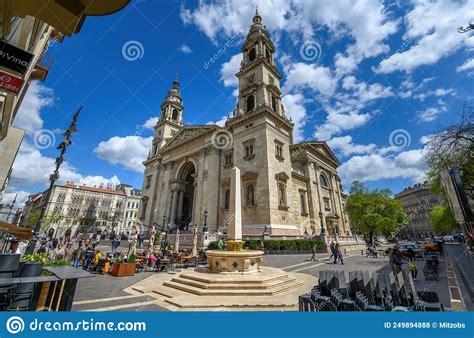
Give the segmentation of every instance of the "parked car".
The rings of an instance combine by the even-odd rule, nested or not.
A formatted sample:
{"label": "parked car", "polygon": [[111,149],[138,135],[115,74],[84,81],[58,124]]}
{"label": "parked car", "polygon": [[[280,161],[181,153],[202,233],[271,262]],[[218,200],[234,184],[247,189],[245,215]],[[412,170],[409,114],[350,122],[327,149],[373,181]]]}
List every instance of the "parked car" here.
{"label": "parked car", "polygon": [[430,252],[436,252],[438,251],[438,247],[437,244],[430,241],[426,241],[424,242],[419,244],[425,251]]}
{"label": "parked car", "polygon": [[454,240],[454,236],[450,235],[445,235],[447,236],[443,236],[443,240],[444,242],[448,242],[452,243]]}
{"label": "parked car", "polygon": [[415,243],[411,242],[406,242],[404,243],[400,243],[399,246],[400,251],[405,255],[407,255],[408,250],[412,250],[414,253],[415,257],[422,257],[423,255],[424,249]]}

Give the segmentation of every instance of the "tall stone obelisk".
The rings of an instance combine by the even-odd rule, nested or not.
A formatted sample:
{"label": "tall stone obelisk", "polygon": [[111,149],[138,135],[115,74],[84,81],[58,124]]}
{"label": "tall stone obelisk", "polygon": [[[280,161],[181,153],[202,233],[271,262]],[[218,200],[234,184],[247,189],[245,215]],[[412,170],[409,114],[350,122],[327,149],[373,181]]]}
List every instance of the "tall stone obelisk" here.
{"label": "tall stone obelisk", "polygon": [[241,184],[240,169],[236,167],[233,167],[231,175],[230,197],[229,216],[230,221],[227,234],[228,236],[228,241],[226,241],[227,246],[227,250],[232,251],[238,251],[242,249],[243,242],[242,241],[242,229],[241,206]]}

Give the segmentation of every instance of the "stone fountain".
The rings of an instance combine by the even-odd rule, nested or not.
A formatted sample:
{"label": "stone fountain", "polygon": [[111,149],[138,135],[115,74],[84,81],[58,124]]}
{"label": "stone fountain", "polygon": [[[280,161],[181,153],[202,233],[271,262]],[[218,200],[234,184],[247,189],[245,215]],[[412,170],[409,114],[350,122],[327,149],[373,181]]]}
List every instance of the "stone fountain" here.
{"label": "stone fountain", "polygon": [[211,250],[206,252],[209,270],[214,273],[227,274],[249,274],[261,272],[260,266],[264,252],[257,250],[243,250],[242,231],[241,204],[241,194],[240,171],[237,167],[232,169],[230,193],[230,198],[229,215],[230,220],[228,230],[227,250]]}
{"label": "stone fountain", "polygon": [[158,274],[150,277],[130,287],[126,290],[134,294],[141,294],[146,293],[157,298],[160,305],[174,311],[191,310],[224,310],[228,309],[277,311],[297,309],[298,296],[304,293],[314,285],[316,280],[313,276],[289,272],[276,268],[262,266],[264,251],[243,249],[241,207],[241,191],[240,172],[239,168],[233,168],[231,180],[230,211],[230,221],[228,229],[227,250],[212,250],[206,251],[207,259],[207,266],[184,270],[178,275],[174,274]]}

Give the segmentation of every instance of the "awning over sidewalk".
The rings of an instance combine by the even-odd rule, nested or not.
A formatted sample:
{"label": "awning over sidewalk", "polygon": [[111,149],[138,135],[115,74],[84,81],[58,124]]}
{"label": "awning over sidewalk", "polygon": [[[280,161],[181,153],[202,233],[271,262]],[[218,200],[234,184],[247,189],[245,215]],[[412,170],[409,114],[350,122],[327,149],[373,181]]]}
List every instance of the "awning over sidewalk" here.
{"label": "awning over sidewalk", "polygon": [[16,237],[22,240],[30,240],[32,237],[32,230],[27,228],[22,227],[2,221],[0,221],[0,232],[4,232],[14,234],[16,235]]}

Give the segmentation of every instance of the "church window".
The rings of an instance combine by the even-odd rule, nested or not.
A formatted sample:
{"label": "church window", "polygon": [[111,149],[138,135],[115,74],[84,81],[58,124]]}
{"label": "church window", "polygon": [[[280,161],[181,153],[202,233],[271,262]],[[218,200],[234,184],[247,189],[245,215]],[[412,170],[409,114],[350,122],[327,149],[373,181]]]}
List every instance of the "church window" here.
{"label": "church window", "polygon": [[300,204],[301,214],[307,214],[306,205],[306,198],[305,193],[306,192],[302,191],[300,193]]}
{"label": "church window", "polygon": [[275,96],[272,95],[271,98],[272,109],[276,112],[278,112],[277,98],[276,100]]}
{"label": "church window", "polygon": [[254,152],[254,146],[253,142],[251,143],[244,144],[245,149],[244,147],[245,152],[244,157],[245,160],[249,160],[253,159],[255,155]]}
{"label": "church window", "polygon": [[271,53],[267,47],[265,50],[265,55],[268,62],[271,63]]}
{"label": "church window", "polygon": [[283,153],[283,143],[277,140],[275,140],[275,157],[279,160],[281,161],[284,160]]}
{"label": "church window", "polygon": [[278,185],[278,192],[279,206],[282,207],[286,206],[286,184],[283,182],[279,182]]}
{"label": "church window", "polygon": [[229,153],[225,155],[224,160],[224,165],[227,166],[231,166],[233,164],[232,153]]}
{"label": "church window", "polygon": [[230,201],[230,189],[226,189],[225,191],[224,198],[224,209],[229,209]]}
{"label": "church window", "polygon": [[329,198],[325,198],[323,199],[324,203],[324,206],[326,211],[331,211],[331,207]]}
{"label": "church window", "polygon": [[248,186],[247,184],[246,199],[246,205],[250,206],[255,204],[254,191],[254,186],[253,184],[249,184]]}
{"label": "church window", "polygon": [[146,178],[146,184],[145,188],[147,189],[151,187],[151,185],[152,175],[148,175]]}
{"label": "church window", "polygon": [[255,106],[255,100],[253,95],[249,95],[251,96],[247,97],[246,103],[247,107],[247,112],[249,112],[253,110]]}
{"label": "church window", "polygon": [[147,204],[148,206],[148,201],[144,201],[142,205],[143,206],[142,209],[141,218],[144,218],[146,214]]}
{"label": "church window", "polygon": [[321,174],[320,177],[320,182],[321,186],[328,188],[329,186],[328,181],[325,175],[323,174]]}
{"label": "church window", "polygon": [[177,109],[173,109],[172,114],[172,119],[177,121],[178,119],[178,114],[179,114]]}
{"label": "church window", "polygon": [[256,56],[256,50],[257,49],[253,48],[249,51],[249,61],[251,62],[255,60]]}

